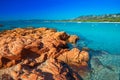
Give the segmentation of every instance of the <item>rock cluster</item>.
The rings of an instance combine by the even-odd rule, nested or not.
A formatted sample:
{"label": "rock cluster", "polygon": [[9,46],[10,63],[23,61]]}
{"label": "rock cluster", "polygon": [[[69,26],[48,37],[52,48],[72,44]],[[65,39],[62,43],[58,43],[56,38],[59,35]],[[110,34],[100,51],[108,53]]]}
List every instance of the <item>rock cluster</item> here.
{"label": "rock cluster", "polygon": [[72,66],[82,67],[86,68],[88,67],[88,64],[87,63],[89,59],[89,55],[88,52],[84,51],[80,51],[79,49],[75,48],[69,50],[67,44],[70,43],[74,43],[77,41],[78,37],[74,35],[71,36],[67,34],[64,32],[57,32],[57,31],[53,29],[43,28],[32,28],[24,29],[19,28],[12,30],[8,30],[0,33],[0,69],[0,79],[9,80],[47,80],[45,79],[52,80],[74,80],[78,80],[80,79],[80,75],[78,75],[73,69],[72,71]]}

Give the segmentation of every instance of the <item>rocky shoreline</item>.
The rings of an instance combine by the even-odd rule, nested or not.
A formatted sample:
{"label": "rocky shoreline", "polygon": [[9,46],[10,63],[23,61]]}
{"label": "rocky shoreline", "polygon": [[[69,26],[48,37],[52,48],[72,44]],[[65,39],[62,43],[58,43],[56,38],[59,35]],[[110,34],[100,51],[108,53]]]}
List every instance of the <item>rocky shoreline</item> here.
{"label": "rocky shoreline", "polygon": [[0,76],[0,80],[82,80],[82,78],[80,78],[84,75],[84,71],[88,69],[89,54],[87,51],[83,50],[82,51],[77,48],[75,48],[69,49],[68,45],[66,44],[75,44],[75,43],[79,38],[75,35],[68,35],[67,33],[63,32],[57,32],[55,29],[41,28],[17,28],[13,30],[8,30],[0,33]]}

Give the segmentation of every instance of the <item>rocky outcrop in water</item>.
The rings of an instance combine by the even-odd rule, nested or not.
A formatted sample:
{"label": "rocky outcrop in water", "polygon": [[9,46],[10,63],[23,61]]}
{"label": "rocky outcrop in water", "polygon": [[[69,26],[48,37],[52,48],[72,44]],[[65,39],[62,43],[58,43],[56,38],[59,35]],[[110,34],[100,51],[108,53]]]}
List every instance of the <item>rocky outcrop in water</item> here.
{"label": "rocky outcrop in water", "polygon": [[74,35],[71,35],[68,39],[69,42],[75,44],[78,39],[79,39],[78,36]]}
{"label": "rocky outcrop in water", "polygon": [[57,31],[53,29],[43,28],[35,28],[37,29],[32,28],[24,29],[19,28],[12,30],[8,30],[0,33],[0,69],[0,78],[2,79],[6,79],[10,80],[14,79],[28,80],[34,79],[32,80],[44,80],[48,79],[48,80],[52,79],[59,80],[78,80],[80,79],[80,75],[77,74],[77,71],[72,70],[72,66],[81,67],[87,68],[88,66],[87,61],[88,63],[89,57],[89,56],[88,52],[84,51],[80,51],[79,49],[75,48],[74,48],[70,50],[67,45],[69,43],[67,42],[74,43],[75,43],[78,38],[77,36],[71,36],[67,34],[64,32],[57,32]]}

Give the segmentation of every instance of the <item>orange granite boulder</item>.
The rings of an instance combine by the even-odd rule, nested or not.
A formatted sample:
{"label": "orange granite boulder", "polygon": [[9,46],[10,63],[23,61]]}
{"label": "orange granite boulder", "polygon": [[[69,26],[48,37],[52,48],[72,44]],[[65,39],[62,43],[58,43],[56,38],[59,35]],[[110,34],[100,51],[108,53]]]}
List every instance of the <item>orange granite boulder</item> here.
{"label": "orange granite boulder", "polygon": [[79,80],[78,76],[79,78],[79,76],[69,68],[69,66],[63,62],[61,62],[61,61],[50,58],[51,59],[45,60],[47,61],[40,66],[38,66],[38,70],[39,69],[43,72],[48,72],[46,73],[52,74],[54,80],[69,80],[67,79],[75,80]]}
{"label": "orange granite boulder", "polygon": [[[80,80],[80,76],[69,68],[69,66],[63,62],[52,58],[48,59],[44,62],[45,63],[40,64],[36,67],[34,69],[31,67],[29,66],[31,65],[21,63],[17,64],[17,65],[10,68],[0,70],[0,79],[4,79],[5,77],[5,75],[7,75],[13,80],[13,79],[16,80],[42,80],[40,79],[45,80],[69,80],[67,79],[76,80]],[[10,80],[9,78],[8,80]]]}
{"label": "orange granite boulder", "polygon": [[89,55],[87,51],[83,50],[84,51],[80,51],[78,48],[68,49],[69,46],[66,44],[71,43],[75,43],[78,39],[78,37],[74,35],[69,35],[64,32],[57,32],[57,31],[53,29],[43,28],[26,28],[28,29],[16,28],[18,29],[3,31],[5,32],[0,32],[0,75],[0,79],[5,79],[10,78],[7,80],[11,79],[20,80],[18,79],[25,80],[46,80],[47,77],[48,79],[49,80],[54,80],[52,79],[59,80],[67,80],[69,79],[78,80],[80,79],[80,75],[77,74],[77,70],[76,69],[76,74],[72,69],[71,71],[70,67],[81,67],[87,68],[88,66]]}
{"label": "orange granite boulder", "polygon": [[79,39],[78,36],[74,35],[72,35],[68,38],[68,42],[75,44],[78,39]]}
{"label": "orange granite boulder", "polygon": [[89,59],[89,55],[88,52],[84,51],[80,51],[79,49],[75,48],[73,48],[73,49],[65,52],[57,57],[57,59],[58,59],[67,63],[71,65],[80,66],[85,66],[85,63],[87,67],[88,66],[87,63]]}

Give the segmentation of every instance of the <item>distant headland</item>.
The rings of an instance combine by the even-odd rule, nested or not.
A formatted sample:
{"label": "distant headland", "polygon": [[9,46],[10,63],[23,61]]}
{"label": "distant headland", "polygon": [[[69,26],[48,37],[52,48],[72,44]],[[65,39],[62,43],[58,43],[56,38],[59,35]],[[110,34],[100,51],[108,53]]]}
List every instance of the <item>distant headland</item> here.
{"label": "distant headland", "polygon": [[[85,15],[79,16],[75,18],[71,19],[66,19],[58,20],[54,20],[40,19],[35,19],[21,20],[7,20],[10,21],[31,21],[29,22],[34,21],[47,22],[101,22],[99,23],[103,22],[107,23],[106,22],[116,23],[120,23],[120,13],[116,13],[114,14],[108,14],[94,15]],[[0,24],[0,26],[1,26],[1,25]]]}
{"label": "distant headland", "polygon": [[[63,20],[41,20],[39,21],[50,22],[120,22],[120,13],[115,13],[117,14],[109,14],[95,15],[88,15],[80,16],[76,18]],[[39,19],[35,19],[33,20],[27,20],[30,21],[36,21],[37,20],[38,22]]]}
{"label": "distant headland", "polygon": [[90,15],[84,16],[80,16],[72,20],[75,21],[88,22],[120,22],[120,13],[116,13],[118,14],[111,14],[97,15]]}
{"label": "distant headland", "polygon": [[67,21],[72,22],[120,22],[120,13],[115,13],[117,14],[110,14],[96,15],[86,15],[77,17],[77,18],[65,20],[52,20],[54,21],[58,21],[69,22]]}
{"label": "distant headland", "polygon": [[55,22],[120,22],[120,13],[115,13],[117,14],[109,14],[95,15],[88,15],[80,16],[76,18],[64,20],[43,20],[47,22],[47,21],[50,22],[48,21]]}

